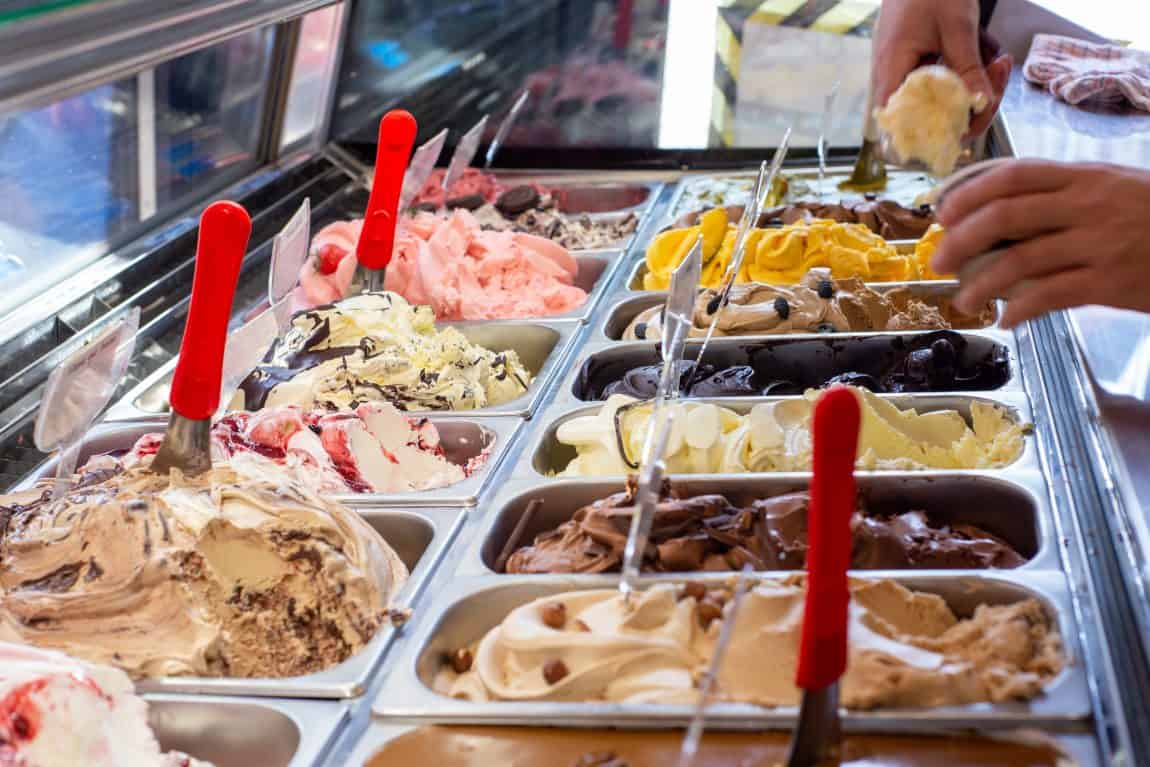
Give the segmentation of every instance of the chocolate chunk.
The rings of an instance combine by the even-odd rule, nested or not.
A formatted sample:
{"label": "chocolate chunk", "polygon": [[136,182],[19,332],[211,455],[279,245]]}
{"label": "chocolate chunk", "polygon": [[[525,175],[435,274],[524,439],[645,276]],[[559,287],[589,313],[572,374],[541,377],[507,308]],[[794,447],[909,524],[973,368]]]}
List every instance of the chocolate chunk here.
{"label": "chocolate chunk", "polygon": [[513,218],[527,211],[538,207],[541,199],[539,193],[533,186],[523,185],[510,189],[499,196],[495,203],[495,207],[504,215],[509,218]]}
{"label": "chocolate chunk", "polygon": [[463,648],[452,654],[449,659],[449,664],[456,673],[461,674],[468,672],[472,667],[474,660],[473,654],[470,650]]}
{"label": "chocolate chunk", "polygon": [[824,279],[819,281],[818,288],[818,295],[824,299],[831,299],[834,295],[834,285],[832,281],[828,279]]}
{"label": "chocolate chunk", "polygon": [[551,603],[544,606],[541,611],[541,617],[544,624],[553,629],[559,630],[563,629],[566,623],[566,606],[562,603]]}
{"label": "chocolate chunk", "polygon": [[486,202],[485,196],[478,194],[473,194],[450,199],[446,200],[445,205],[447,209],[452,210],[460,208],[470,211],[474,211],[483,206]]}
{"label": "chocolate chunk", "polygon": [[33,591],[66,592],[71,589],[77,581],[84,563],[77,562],[64,565],[52,572],[39,578],[20,583],[18,588]]}
{"label": "chocolate chunk", "polygon": [[648,327],[646,322],[636,324],[634,332],[637,339],[641,340],[645,340]]}
{"label": "chocolate chunk", "polygon": [[708,303],[707,308],[707,313],[713,315],[718,311],[721,303],[721,294],[717,293]]}
{"label": "chocolate chunk", "polygon": [[569,671],[563,661],[556,659],[546,663],[543,668],[543,675],[546,682],[551,685],[556,684],[568,675]]}
{"label": "chocolate chunk", "polygon": [[785,320],[789,319],[790,309],[789,303],[781,296],[774,300],[774,308],[780,319]]}

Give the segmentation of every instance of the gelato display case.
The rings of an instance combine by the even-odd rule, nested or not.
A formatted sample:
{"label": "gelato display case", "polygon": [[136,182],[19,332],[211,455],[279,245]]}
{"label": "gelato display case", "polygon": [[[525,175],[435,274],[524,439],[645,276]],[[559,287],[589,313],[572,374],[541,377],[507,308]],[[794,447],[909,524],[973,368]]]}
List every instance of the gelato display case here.
{"label": "gelato display case", "polygon": [[[814,413],[828,385],[851,387],[861,418],[850,563],[849,665],[840,685],[844,764],[1150,765],[1150,598],[1146,571],[1150,385],[1144,316],[1089,307],[1003,328],[1001,300],[967,316],[953,306],[959,282],[929,267],[942,228],[919,198],[937,183],[923,171],[893,168],[881,192],[841,192],[861,143],[878,1],[698,0],[92,0],[17,4],[0,16],[0,315],[0,702],[27,683],[36,689],[0,713],[0,750],[47,748],[52,695],[69,696],[70,663],[90,663],[122,690],[133,743],[167,765],[406,765],[419,758],[445,764],[654,765],[675,762],[699,709],[706,727],[697,764],[781,764],[801,715],[795,678],[809,555]],[[1013,73],[999,117],[972,155],[1119,161],[1150,168],[1145,114],[1073,110]],[[672,275],[698,239],[704,264],[688,315],[677,425],[630,597],[619,591],[631,520],[643,503],[637,477],[660,384]],[[416,117],[415,148],[443,143],[436,168],[402,191],[376,172],[382,115],[398,108]],[[1056,4],[1000,0],[990,28],[1010,51],[1044,28],[1090,36],[1089,13],[1063,19]],[[207,223],[213,200],[239,202],[251,222],[231,301],[196,270],[229,251]],[[365,268],[377,200],[394,192],[406,202],[383,272]],[[104,376],[92,359],[124,321],[136,328],[122,374]],[[786,159],[757,220],[746,209],[759,167],[789,141]],[[202,424],[193,448],[212,461],[157,474],[190,422]],[[82,418],[81,400],[102,388],[106,401],[73,438],[49,444],[50,425]],[[95,735],[58,764],[119,764]],[[750,245],[724,308],[720,300],[743,216]],[[715,695],[699,704],[705,669],[718,656]],[[216,372],[189,385],[217,338]],[[213,311],[215,337],[192,332]]]}

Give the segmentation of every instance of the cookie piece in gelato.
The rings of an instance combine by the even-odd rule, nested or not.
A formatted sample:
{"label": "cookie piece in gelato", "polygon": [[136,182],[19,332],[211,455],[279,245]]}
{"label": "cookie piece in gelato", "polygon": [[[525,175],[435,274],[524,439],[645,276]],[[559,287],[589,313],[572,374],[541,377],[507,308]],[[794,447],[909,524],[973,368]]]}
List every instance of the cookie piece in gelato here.
{"label": "cookie piece in gelato", "polygon": [[[748,563],[756,570],[800,570],[806,567],[807,527],[810,499],[808,492],[796,492],[755,500],[746,506],[737,506],[721,494],[679,497],[668,482],[662,489],[641,568],[648,572],[739,571]],[[864,501],[852,518],[852,569],[1011,569],[1025,564],[1026,559],[1002,539],[971,524],[933,524],[927,511],[913,509],[890,515],[867,514]],[[570,520],[536,537],[534,542],[515,551],[506,561],[507,574],[586,573],[619,572],[633,514],[638,512],[636,481],[629,479],[626,490],[578,509]]]}
{"label": "cookie piece in gelato", "polygon": [[[862,470],[998,469],[1016,461],[1024,449],[1023,427],[996,405],[973,400],[970,404],[970,422],[956,410],[944,409],[920,413],[914,408],[902,409],[864,389],[849,387],[860,400],[861,420],[857,467]],[[668,473],[736,473],[810,470],[812,445],[810,429],[813,406],[823,390],[811,390],[803,397],[758,404],[745,414],[708,402],[684,400],[671,406],[678,409],[665,457]],[[555,433],[557,442],[574,448],[577,456],[558,472],[559,476],[626,475],[634,469],[646,435],[651,406],[624,395],[612,395],[597,411],[562,422]]]}
{"label": "cookie piece in gelato", "polygon": [[209,764],[179,753],[163,753],[148,723],[148,704],[135,694],[130,677],[114,667],[83,662],[57,652],[0,642],[0,764],[16,767],[62,767],[70,765],[92,767],[213,767]]}
{"label": "cookie piece in gelato", "polygon": [[[920,279],[922,271],[918,255],[901,251],[862,224],[846,224],[816,218],[776,228],[751,228],[746,241],[746,255],[735,282],[758,282],[779,285],[796,285],[813,268],[826,268],[833,278],[857,277],[865,282],[900,282]],[[703,266],[700,283],[703,287],[718,288],[733,256],[737,231],[724,208],[716,208],[703,215],[697,226],[681,229],[670,229],[659,234],[646,252],[642,285],[644,290],[667,290],[673,272],[686,256],[699,236],[703,237]]]}
{"label": "cookie piece in gelato", "polygon": [[586,214],[565,213],[559,210],[555,197],[532,186],[518,186],[505,192],[492,204],[486,205],[475,211],[476,218],[485,229],[520,232],[545,238],[572,250],[606,249],[621,246],[638,228],[638,218],[633,212],[618,216],[593,218]]}
{"label": "cookie piece in gelato", "polygon": [[[697,700],[697,683],[715,648],[730,591],[696,584],[657,584],[638,594],[629,606],[617,589],[574,591],[543,597],[514,609],[469,650],[475,661],[463,674],[446,664],[435,679],[434,688],[442,694],[480,701],[604,701],[616,703],[683,704]],[[850,579],[847,671],[840,681],[841,704],[850,709],[919,708],[1031,700],[1039,696],[1066,664],[1061,639],[1041,603],[1032,598],[1001,605],[979,605],[970,616],[957,616],[940,595],[908,589],[893,580]],[[718,699],[770,707],[798,705],[801,693],[794,684],[805,599],[805,576],[797,575],[782,580],[761,582],[748,592],[738,615],[724,662],[720,665],[715,692]],[[764,662],[764,648],[770,648],[769,663]]]}
{"label": "cookie piece in gelato", "polygon": [[938,178],[952,173],[962,154],[962,141],[970,126],[970,115],[980,113],[988,106],[987,95],[972,93],[957,73],[944,66],[933,65],[919,68],[910,73],[884,106],[875,110],[875,119],[880,130],[888,138],[895,153],[901,162],[921,161]]}
{"label": "cookie piece in gelato", "polygon": [[296,405],[304,409],[349,410],[365,402],[386,401],[403,410],[468,410],[506,403],[525,393],[533,377],[513,350],[498,352],[473,344],[455,327],[436,327],[434,313],[428,306],[414,306],[394,292],[367,293],[294,315],[288,332],[274,344],[264,362],[243,381],[232,409],[254,410],[283,405]]}
{"label": "cookie piece in gelato", "polygon": [[[481,450],[465,464],[453,463],[446,457],[437,427],[428,419],[407,417],[389,403],[371,402],[361,404],[351,412],[303,411],[295,406],[274,407],[255,412],[239,411],[226,414],[212,427],[211,446],[213,461],[228,463],[235,470],[250,478],[261,478],[270,462],[287,469],[295,479],[320,494],[389,493],[421,491],[451,486],[484,467],[490,450]],[[164,438],[161,432],[142,435],[124,457],[117,459],[101,457],[90,460],[85,469],[115,468],[116,463],[127,469],[150,464]]]}
{"label": "cookie piece in gelato", "polygon": [[0,515],[7,521],[0,542],[0,639],[62,651],[84,660],[116,666],[135,678],[192,675],[214,677],[291,677],[317,672],[338,664],[362,649],[381,626],[391,601],[409,573],[395,552],[358,514],[307,489],[270,461],[262,479],[249,479],[222,463],[196,478],[183,477],[177,469],[162,477],[143,469],[91,472],[56,501],[40,490],[0,498]]}
{"label": "cookie piece in gelato", "polygon": [[[736,351],[739,364],[721,365],[685,361],[679,389],[694,397],[778,396],[800,394],[810,388],[846,383],[880,393],[987,391],[1003,387],[1010,379],[1009,351],[996,343],[976,353],[965,336],[951,331],[938,331],[906,338],[895,338],[881,348],[874,345],[862,346],[817,349],[820,358],[798,362],[786,356],[787,347],[742,347]],[[628,367],[624,360],[591,358],[584,363],[574,384],[577,398],[598,401],[616,393],[640,399],[654,398],[662,370],[660,363]]]}
{"label": "cookie piece in gelato", "polygon": [[[664,767],[678,762],[683,742],[683,732],[507,727],[432,726],[413,728],[385,745],[370,758],[364,767],[386,767],[424,762],[445,767],[556,767]],[[1035,738],[1032,734],[1011,738],[1011,732],[993,739],[964,733],[958,736],[875,735],[851,733],[841,743],[835,767],[1020,767],[1073,767],[1073,763],[1053,742]],[[732,733],[706,730],[693,764],[705,767],[776,767],[786,763],[791,735],[785,732]]]}
{"label": "cookie piece in gelato", "polygon": [[[857,278],[831,279],[828,269],[814,269],[807,273],[799,285],[786,287],[757,283],[736,284],[732,288],[728,305],[720,311],[717,288],[701,290],[695,302],[691,332],[692,337],[704,337],[717,311],[720,315],[714,331],[715,336],[782,335],[796,333],[821,333],[881,331],[911,331],[982,328],[995,323],[995,308],[990,301],[977,316],[966,315],[953,308],[952,293],[915,292],[909,286],[869,287]],[[641,311],[628,325],[622,336],[623,340],[659,340],[662,335],[663,304]]]}

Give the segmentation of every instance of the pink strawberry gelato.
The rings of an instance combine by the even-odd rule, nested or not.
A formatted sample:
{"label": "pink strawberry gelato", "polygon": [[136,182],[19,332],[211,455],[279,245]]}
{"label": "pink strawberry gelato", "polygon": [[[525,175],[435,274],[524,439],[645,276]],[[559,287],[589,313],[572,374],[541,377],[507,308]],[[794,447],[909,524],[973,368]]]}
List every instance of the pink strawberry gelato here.
{"label": "pink strawberry gelato", "polygon": [[[506,319],[547,317],[572,311],[587,301],[587,292],[574,284],[579,264],[567,249],[548,239],[521,232],[484,230],[473,214],[461,209],[448,213],[420,213],[404,219],[396,241],[395,253],[385,272],[385,289],[400,294],[413,304],[431,305],[439,321]],[[325,274],[304,264],[296,309],[325,304],[346,296],[350,275],[345,285],[342,274],[354,274],[354,254],[342,259],[334,274]],[[333,244],[353,254],[363,221],[336,222],[321,230],[314,239],[321,245]]]}
{"label": "pink strawberry gelato", "polygon": [[[259,474],[261,466],[270,461],[290,468],[298,480],[320,493],[387,493],[420,491],[449,486],[476,472],[487,462],[487,448],[463,465],[451,462],[444,452],[437,427],[426,418],[409,418],[388,403],[375,402],[360,404],[353,412],[329,413],[325,411],[306,412],[295,406],[272,407],[256,412],[230,412],[212,427],[212,460],[226,462],[239,473]],[[162,442],[163,434],[145,434],[118,463],[126,470],[151,460]],[[110,459],[101,455],[88,462],[87,470],[105,468]]]}
{"label": "pink strawberry gelato", "polygon": [[[313,237],[308,258],[304,263],[299,276],[299,283],[292,295],[293,312],[328,304],[348,296],[358,263],[354,255],[362,224],[361,220],[331,223]],[[324,273],[320,254],[327,246],[342,255],[334,272]]]}
{"label": "pink strawberry gelato", "polygon": [[483,230],[474,216],[466,210],[457,210],[447,215],[422,213],[406,220],[391,263],[385,274],[385,288],[403,295],[410,303],[431,305],[440,320],[475,320],[543,317],[566,313],[580,307],[587,299],[587,292],[573,284],[578,272],[578,263],[568,250],[550,240],[525,233]]}
{"label": "pink strawberry gelato", "polygon": [[413,205],[431,204],[437,208],[444,208],[446,200],[480,194],[488,202],[492,204],[505,189],[492,174],[473,168],[467,168],[452,184],[450,190],[444,191],[443,186],[446,169],[439,168],[432,171],[424,186],[413,201]]}

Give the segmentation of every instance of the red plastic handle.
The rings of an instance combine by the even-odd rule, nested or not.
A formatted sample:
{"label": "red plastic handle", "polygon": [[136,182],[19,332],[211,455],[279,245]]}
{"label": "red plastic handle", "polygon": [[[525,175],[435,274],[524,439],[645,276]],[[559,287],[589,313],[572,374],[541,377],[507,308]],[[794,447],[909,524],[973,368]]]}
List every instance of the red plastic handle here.
{"label": "red plastic handle", "polygon": [[813,416],[813,474],[810,490],[811,499],[808,522],[808,566],[807,589],[796,684],[806,690],[821,689],[837,681],[846,670],[849,593],[847,578],[852,546],[850,523],[856,500],[854,473],[860,422],[860,408],[855,394],[847,387],[833,387],[822,394],[816,403]]}
{"label": "red plastic handle", "polygon": [[187,418],[198,420],[209,418],[214,414],[219,404],[223,357],[227,334],[227,328],[241,264],[245,254],[251,230],[251,220],[246,210],[235,202],[219,201],[208,206],[201,216],[191,299],[179,356],[171,386],[170,401],[174,411]]}
{"label": "red plastic handle", "polygon": [[373,184],[364,218],[364,225],[357,245],[356,256],[359,263],[368,269],[384,269],[391,260],[394,244],[399,200],[407,167],[417,131],[416,119],[406,110],[393,110],[384,115],[380,122]]}

